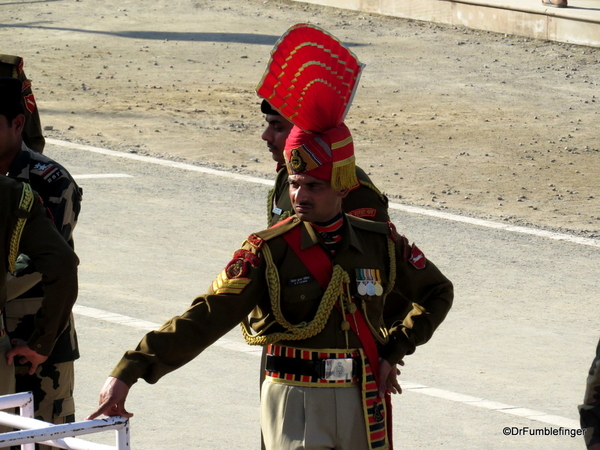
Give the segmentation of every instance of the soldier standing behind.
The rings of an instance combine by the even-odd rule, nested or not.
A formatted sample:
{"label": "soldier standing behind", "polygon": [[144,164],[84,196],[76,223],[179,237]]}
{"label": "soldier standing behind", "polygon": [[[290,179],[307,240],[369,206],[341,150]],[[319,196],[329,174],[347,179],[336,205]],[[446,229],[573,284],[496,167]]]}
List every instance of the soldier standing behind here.
{"label": "soldier standing behind", "polygon": [[[274,187],[269,192],[267,201],[268,213],[268,227],[294,214],[288,191],[288,174],[285,168],[283,152],[286,140],[294,124],[285,118],[264,99],[261,104],[261,111],[265,116],[267,125],[261,137],[266,142],[273,159],[277,164],[277,174]],[[353,216],[383,222],[389,221],[388,208],[388,200],[373,183],[364,170],[357,166],[356,175],[359,182],[342,201],[342,207],[344,212]]]}
{"label": "soldier standing behind", "polygon": [[25,124],[22,134],[23,140],[28,147],[42,154],[45,144],[45,140],[43,136],[41,124],[37,107],[31,86],[31,81],[27,78],[23,69],[23,60],[20,56],[6,55],[0,55],[0,77],[10,77],[18,79],[22,82],[22,94],[24,106]]}
{"label": "soldier standing behind", "polygon": [[584,398],[584,403],[578,406],[580,418],[581,428],[586,430],[584,436],[586,445],[589,450],[600,450],[600,341],[596,349],[596,354],[589,371]]}
{"label": "soldier standing behind", "polygon": [[[36,315],[34,331],[26,342],[20,344],[12,349],[3,325],[3,315],[0,313],[0,395],[15,393],[15,381],[13,361],[19,360],[30,363],[27,367],[30,373],[34,373],[50,354],[58,337],[67,325],[72,308],[77,296],[77,268],[78,260],[74,252],[56,230],[37,194],[33,192],[30,186],[0,175],[0,312],[6,303],[6,282],[7,274],[14,272],[17,258],[19,252],[26,252],[43,275],[44,295],[41,307]],[[0,97],[5,98],[5,86],[0,82]],[[0,124],[0,134],[5,134],[4,126]]]}
{"label": "soldier standing behind", "polygon": [[[81,191],[66,169],[51,159],[27,147],[22,139],[22,131],[26,121],[20,95],[22,82],[13,78],[0,78],[0,84],[14,92],[3,96],[0,108],[0,120],[5,131],[0,137],[0,173],[30,184],[39,195],[51,215],[58,230],[66,242],[73,248],[72,232],[76,224],[80,209]],[[72,315],[66,328],[60,337],[47,361],[39,367],[35,374],[29,374],[26,366],[16,365],[16,392],[33,391],[35,417],[46,422],[58,424],[74,421],[75,404],[73,399],[74,379],[74,362],[79,356],[73,319]],[[8,280],[7,285],[9,302],[6,306],[6,326],[12,342],[27,341],[35,329],[34,318],[43,301],[44,293],[41,275],[28,255],[22,253],[17,260],[15,276]],[[45,450],[48,446],[37,446]]]}

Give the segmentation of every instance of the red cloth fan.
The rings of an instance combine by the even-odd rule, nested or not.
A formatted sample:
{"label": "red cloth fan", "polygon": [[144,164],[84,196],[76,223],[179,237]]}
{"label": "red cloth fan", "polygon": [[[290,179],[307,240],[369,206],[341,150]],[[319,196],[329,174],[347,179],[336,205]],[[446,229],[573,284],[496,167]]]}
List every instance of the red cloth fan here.
{"label": "red cloth fan", "polygon": [[319,134],[341,125],[350,107],[364,65],[360,63],[355,55],[330,34],[314,25],[302,23],[294,25],[279,39],[271,53],[271,57],[264,75],[256,90],[259,96],[263,97],[284,117],[306,132]]}

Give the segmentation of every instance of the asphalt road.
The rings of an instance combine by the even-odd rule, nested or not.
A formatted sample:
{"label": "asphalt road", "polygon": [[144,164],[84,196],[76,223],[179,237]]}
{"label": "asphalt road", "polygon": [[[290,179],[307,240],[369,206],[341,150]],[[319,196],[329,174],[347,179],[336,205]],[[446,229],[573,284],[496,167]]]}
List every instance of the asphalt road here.
{"label": "asphalt road", "polygon": [[[394,399],[396,448],[493,449],[530,449],[536,447],[582,449],[584,439],[563,434],[578,427],[577,405],[582,400],[586,376],[598,338],[597,296],[600,247],[495,229],[392,209],[391,216],[399,231],[417,244],[455,284],[455,306],[432,340],[407,359],[401,379],[406,391]],[[247,235],[265,227],[267,184],[157,164],[146,159],[135,160],[49,144],[46,153],[66,165],[84,189],[84,203],[74,239],[80,260],[80,293],[75,312],[82,356],[76,365],[76,399],[78,420],[94,410],[102,383],[124,351],[134,347],[146,331],[185,310],[195,296],[203,293]],[[127,406],[136,415],[131,419],[132,449],[259,449],[258,350],[245,345],[239,330],[235,329],[191,363],[151,386],[142,381],[133,387]],[[112,434],[93,438],[111,444]],[[530,435],[531,430],[536,433],[556,433],[560,435]]]}

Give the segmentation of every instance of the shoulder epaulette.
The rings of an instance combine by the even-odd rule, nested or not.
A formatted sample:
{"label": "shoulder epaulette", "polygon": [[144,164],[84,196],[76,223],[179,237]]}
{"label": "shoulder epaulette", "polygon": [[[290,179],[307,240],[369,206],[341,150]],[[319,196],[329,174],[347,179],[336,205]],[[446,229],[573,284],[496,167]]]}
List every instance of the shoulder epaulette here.
{"label": "shoulder epaulette", "polygon": [[[301,222],[297,217],[293,216],[287,218],[276,224],[270,228],[251,235],[256,242],[261,241],[267,241],[283,234],[284,234],[299,224]],[[247,239],[250,244],[254,246],[258,249],[249,239]]]}
{"label": "shoulder epaulette", "polygon": [[388,200],[386,196],[373,184],[362,180],[359,180],[359,182],[360,186],[364,186],[364,187],[369,189],[376,193],[377,195],[381,200],[383,202],[387,204]]}
{"label": "shoulder epaulette", "polygon": [[364,219],[360,218],[347,214],[346,215],[346,219],[354,226],[361,229],[378,233],[386,235],[390,235],[391,231],[387,223],[383,222],[378,222]]}

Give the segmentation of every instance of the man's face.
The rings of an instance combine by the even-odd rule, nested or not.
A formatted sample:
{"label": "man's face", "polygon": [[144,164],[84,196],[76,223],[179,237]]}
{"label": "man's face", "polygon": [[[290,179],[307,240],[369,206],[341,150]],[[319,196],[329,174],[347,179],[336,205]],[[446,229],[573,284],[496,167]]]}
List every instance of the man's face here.
{"label": "man's face", "polygon": [[293,124],[281,116],[279,115],[266,114],[265,118],[267,125],[261,137],[267,144],[267,146],[272,155],[273,160],[280,164],[284,164],[283,150],[284,150],[286,140],[293,126]]}
{"label": "man's face", "polygon": [[342,199],[347,195],[348,190],[341,191],[337,191],[332,188],[330,182],[325,181],[309,175],[303,174],[289,175],[289,192],[294,210],[299,219],[308,222],[326,222],[336,216],[341,210]]}
{"label": "man's face", "polygon": [[0,115],[0,158],[7,158],[17,153],[21,147],[21,134],[24,123],[24,115],[19,115],[13,119],[10,124],[5,115]]}

